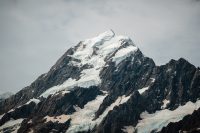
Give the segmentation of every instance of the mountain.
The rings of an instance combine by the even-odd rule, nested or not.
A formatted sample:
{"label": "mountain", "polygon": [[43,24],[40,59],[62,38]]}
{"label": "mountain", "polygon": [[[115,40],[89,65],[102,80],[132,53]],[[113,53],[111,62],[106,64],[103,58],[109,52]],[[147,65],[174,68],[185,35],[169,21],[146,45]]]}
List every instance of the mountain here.
{"label": "mountain", "polygon": [[[12,132],[25,133],[29,132],[42,133],[59,133],[63,132],[70,133],[84,132],[88,133],[92,132],[103,133],[118,133],[125,132],[129,133],[134,132],[142,133],[159,132],[167,132],[198,131],[200,127],[200,120],[194,116],[199,117],[200,99],[200,70],[186,60],[182,58],[178,60],[170,60],[166,65],[156,66],[151,58],[144,56],[140,50],[132,41],[129,37],[123,36],[117,36],[111,29],[93,38],[80,42],[75,46],[67,50],[64,54],[51,68],[48,72],[38,77],[31,85],[24,88],[12,96],[0,102],[0,132]],[[188,125],[187,121],[196,123],[184,128],[183,125]]]}

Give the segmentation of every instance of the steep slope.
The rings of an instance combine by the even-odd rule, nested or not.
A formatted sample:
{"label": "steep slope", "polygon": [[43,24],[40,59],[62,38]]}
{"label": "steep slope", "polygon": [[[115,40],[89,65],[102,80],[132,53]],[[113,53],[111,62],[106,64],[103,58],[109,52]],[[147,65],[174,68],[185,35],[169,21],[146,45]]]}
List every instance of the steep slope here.
{"label": "steep slope", "polygon": [[[49,72],[42,75],[29,86],[24,88],[16,94],[5,100],[0,102],[0,132],[8,132],[17,131],[21,133],[26,132],[65,132],[69,133],[80,132],[103,132],[107,133],[126,132],[156,132],[160,130],[171,122],[178,122],[184,117],[200,107],[200,77],[200,70],[184,59],[172,60],[165,65],[160,66],[156,66],[153,60],[143,55],[137,46],[133,43],[129,37],[123,36],[116,36],[112,29],[93,38],[82,41],[75,46],[69,49],[56,63]],[[170,117],[163,116],[163,114],[170,114]]]}

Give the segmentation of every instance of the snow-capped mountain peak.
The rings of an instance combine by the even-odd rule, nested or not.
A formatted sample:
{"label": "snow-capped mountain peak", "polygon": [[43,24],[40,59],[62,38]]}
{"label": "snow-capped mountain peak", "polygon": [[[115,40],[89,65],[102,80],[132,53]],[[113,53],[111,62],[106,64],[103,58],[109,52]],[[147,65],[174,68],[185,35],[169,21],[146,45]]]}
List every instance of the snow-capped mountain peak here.
{"label": "snow-capped mountain peak", "polygon": [[[160,132],[165,133],[169,131],[173,132],[192,131],[199,130],[199,125],[200,121],[197,116],[200,114],[200,93],[199,89],[200,85],[200,73],[199,68],[197,68],[184,59],[173,60],[165,65],[160,66],[156,66],[153,60],[143,55],[142,53],[129,37],[125,36],[116,35],[111,29],[97,36],[83,41],[70,49],[54,64],[47,74],[43,74],[29,86],[26,87],[14,95],[7,99],[0,101],[0,132],[18,132],[22,133],[31,132],[39,133],[48,132],[53,132],[57,133],[64,132],[68,133],[85,132],[109,133],[136,132],[140,133],[153,132]],[[173,124],[169,122],[178,122]]]}
{"label": "snow-capped mountain peak", "polygon": [[[106,56],[108,59],[108,56],[113,56],[114,58],[114,54],[118,51],[123,48],[123,52],[124,54],[128,54],[129,52],[137,50],[138,48],[135,46],[130,38],[126,36],[116,36],[114,32],[111,30],[109,30],[105,32],[101,34],[100,34],[96,37],[80,42],[76,50],[72,56],[71,57],[81,60],[82,64],[89,63],[86,61],[91,60],[89,61],[96,60],[95,58],[101,59],[105,60]],[[96,64],[95,62],[91,62],[88,64]],[[121,54],[119,55],[120,51],[117,55],[118,56],[122,55]],[[130,50],[124,50],[124,48],[128,49]],[[101,64],[105,64],[103,63],[101,62]],[[126,47],[125,45],[126,43]]]}
{"label": "snow-capped mountain peak", "polygon": [[70,61],[69,64],[76,67],[81,68],[85,67],[81,72],[80,78],[78,80],[71,78],[67,80],[62,84],[58,86],[50,88],[40,96],[46,97],[51,94],[55,94],[57,92],[66,90],[68,91],[75,86],[84,87],[86,88],[92,86],[98,86],[101,82],[101,80],[99,76],[100,72],[105,66],[108,62],[113,62],[117,65],[128,57],[134,54],[138,49],[133,43],[131,39],[129,37],[123,36],[116,36],[114,32],[111,30],[109,30],[101,34],[96,37],[80,42],[76,47],[74,53],[71,55],[67,55],[74,59]]}

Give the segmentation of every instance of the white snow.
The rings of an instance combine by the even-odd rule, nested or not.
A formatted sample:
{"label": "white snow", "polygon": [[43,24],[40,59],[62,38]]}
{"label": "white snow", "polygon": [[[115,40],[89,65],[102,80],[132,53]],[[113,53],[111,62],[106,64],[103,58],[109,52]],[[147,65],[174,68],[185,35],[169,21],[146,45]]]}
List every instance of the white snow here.
{"label": "white snow", "polygon": [[108,107],[106,109],[103,114],[99,116],[99,118],[104,117],[107,115],[110,110],[114,110],[112,109],[116,106],[122,105],[120,104],[126,103],[129,99],[131,95],[129,96],[128,96],[122,95],[124,96],[119,96],[114,103],[113,103]]}
{"label": "white snow", "polygon": [[166,72],[171,72],[172,70],[172,68],[168,68]]}
{"label": "white snow", "polygon": [[[131,97],[129,96],[125,96],[125,95],[118,97],[116,101],[109,106],[103,113],[103,114],[99,116],[100,117],[95,120],[93,120],[95,116],[95,112],[96,112],[106,96],[108,95],[106,94],[102,95],[98,95],[95,100],[93,100],[89,102],[85,105],[83,109],[82,109],[76,105],[72,107],[76,108],[74,109],[77,111],[70,115],[64,115],[53,117],[51,117],[47,116],[43,118],[46,119],[46,122],[50,121],[54,122],[58,122],[63,123],[70,119],[71,119],[71,121],[69,129],[68,128],[67,133],[72,133],[80,131],[87,131],[95,127],[95,125],[98,125],[108,113],[111,110],[116,106],[118,106],[121,104],[125,103]],[[104,93],[108,93],[106,92],[104,91]]]}
{"label": "white snow", "polygon": [[139,49],[135,46],[131,45],[125,48],[123,48],[118,51],[117,52],[113,58],[112,56],[112,61],[114,61],[117,66],[121,61],[122,61],[128,57],[132,54],[136,53],[134,52],[138,50]]}
{"label": "white snow", "polygon": [[40,95],[43,97],[47,98],[49,95],[54,94],[63,90],[64,90],[68,93],[70,92],[69,90],[76,86],[87,88],[91,86],[97,86],[99,84],[100,80],[101,79],[92,73],[93,72],[95,71],[91,71],[91,75],[87,74],[87,75],[82,74],[82,75],[81,79],[77,80],[73,79],[70,78],[61,85],[55,86],[51,88],[50,88],[42,94]]}
{"label": "white snow", "polygon": [[89,131],[87,130],[92,129],[96,126],[95,125],[101,124],[100,123],[103,119],[108,113],[111,109],[112,111],[114,107],[124,103],[131,97],[129,96],[127,96],[127,97],[123,95],[123,96],[118,97],[118,99],[108,107],[107,108],[103,113],[103,114],[99,116],[100,117],[95,120],[93,120],[95,115],[95,113],[98,109],[100,105],[105,97],[106,96],[99,96],[94,100],[85,105],[83,109],[78,110],[78,111],[71,115],[71,124],[69,128],[66,133],[71,133],[85,131]]}
{"label": "white snow", "polygon": [[139,133],[144,133],[151,132],[153,130],[160,131],[163,127],[167,126],[170,122],[176,122],[180,121],[183,117],[189,114],[192,114],[194,110],[197,110],[200,106],[200,101],[199,99],[196,103],[188,102],[185,105],[181,106],[180,106],[176,109],[172,111],[167,109],[163,110],[157,111],[153,114],[150,114],[145,111],[139,116],[143,119],[141,120],[139,120],[139,122],[136,127],[138,132]]}
{"label": "white snow", "polygon": [[95,126],[95,124],[93,120],[93,119],[95,116],[95,112],[96,112],[103,101],[103,99],[107,96],[105,95],[100,95],[96,97],[96,99],[89,102],[84,106],[84,108],[79,110],[71,115],[70,114],[71,121],[69,129],[68,128],[67,133],[72,133],[80,131],[87,131]]}
{"label": "white snow", "polygon": [[1,126],[0,127],[0,133],[2,129],[14,126],[17,126],[15,127],[19,126],[24,119],[19,119],[15,120],[10,120]]}
{"label": "white snow", "polygon": [[98,119],[96,120],[100,122],[99,123],[103,120],[103,118],[107,115],[109,111],[114,110],[112,109],[116,106],[118,106],[122,104],[127,102],[131,95],[130,96],[126,96],[125,95],[118,97],[114,103],[113,103],[108,107],[106,109],[103,113],[104,114],[100,115]]}
{"label": "white snow", "polygon": [[138,90],[140,94],[144,93],[145,91],[149,89],[149,85],[148,87],[144,87],[144,88]]}
{"label": "white snow", "polygon": [[87,88],[91,86],[98,86],[101,82],[101,78],[100,80],[99,74],[102,69],[106,64],[105,59],[106,59],[110,58],[117,49],[122,45],[123,45],[124,41],[129,42],[130,46],[126,47],[128,48],[123,48],[118,51],[112,59],[114,61],[119,62],[128,56],[132,53],[137,49],[138,49],[133,43],[129,37],[123,36],[115,36],[114,31],[110,30],[103,33],[98,36],[91,39],[88,39],[80,43],[77,49],[74,53],[73,55],[67,55],[75,59],[77,59],[81,61],[79,62],[73,62],[75,61],[70,62],[70,65],[78,66],[80,67],[86,65],[92,66],[90,68],[82,70],[80,77],[81,78],[77,80],[70,78],[63,83],[63,84],[56,86],[50,88],[42,94],[40,95],[45,98],[52,94],[54,94],[59,91],[64,90],[70,91],[72,89],[76,86]]}
{"label": "white snow", "polygon": [[68,65],[73,66],[81,67],[80,66],[82,65],[80,63],[72,60],[73,61],[70,61]]}
{"label": "white snow", "polygon": [[161,109],[165,109],[168,103],[170,103],[170,101],[166,99],[163,100],[163,106],[162,104]]}
{"label": "white snow", "polygon": [[14,109],[13,109],[12,109],[7,112],[9,113],[14,111]]}
{"label": "white snow", "polygon": [[153,81],[151,81],[152,83],[155,82],[155,78],[149,78]]}
{"label": "white snow", "polygon": [[33,98],[29,100],[26,104],[28,104],[32,102],[36,103],[37,104],[41,101],[38,99]]}
{"label": "white snow", "polygon": [[64,90],[63,92],[62,90],[62,95],[69,93],[71,92],[69,91]]}
{"label": "white snow", "polygon": [[80,111],[81,109],[78,105],[74,105],[73,107],[76,111]]}
{"label": "white snow", "polygon": [[125,133],[134,133],[135,132],[135,128],[132,126],[123,126],[125,127],[121,130]]}
{"label": "white snow", "polygon": [[28,122],[28,124],[31,124],[33,122],[31,118]]}
{"label": "white snow", "polygon": [[49,121],[61,123],[65,123],[66,121],[70,119],[71,118],[67,115],[66,115],[62,114],[64,115],[49,117],[51,116],[47,116],[43,118],[46,119],[45,123],[49,122]]}

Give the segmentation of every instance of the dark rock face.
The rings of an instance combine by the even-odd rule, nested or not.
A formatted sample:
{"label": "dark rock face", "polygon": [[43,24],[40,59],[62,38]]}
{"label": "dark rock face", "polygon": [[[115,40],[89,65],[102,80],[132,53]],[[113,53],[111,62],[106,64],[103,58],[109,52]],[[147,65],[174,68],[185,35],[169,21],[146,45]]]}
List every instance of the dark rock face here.
{"label": "dark rock face", "polygon": [[[156,105],[160,105],[163,100],[167,99],[171,101],[167,106],[167,108],[172,109],[172,110],[176,108],[181,104],[182,105],[189,101],[195,102],[200,95],[199,90],[199,76],[200,73],[199,70],[185,60],[184,59],[180,59],[177,61],[171,60],[168,64],[158,67],[157,66],[154,70],[153,75],[155,75],[155,81],[153,85],[148,89],[146,93],[144,93],[144,97],[148,98],[150,103],[154,103]],[[159,109],[159,107],[155,108],[156,109],[151,110],[151,106],[155,106],[151,104],[148,104],[149,108],[148,112],[154,112],[154,111]]]}
{"label": "dark rock face", "polygon": [[27,118],[36,116],[40,116],[42,118],[48,115],[49,116],[55,116],[65,114],[70,114],[74,112],[75,112],[74,105],[75,107],[75,105],[81,108],[83,108],[85,104],[90,101],[95,99],[97,95],[99,95],[103,93],[96,87],[91,87],[86,89],[77,87],[71,93],[61,94],[62,93],[52,96],[50,96],[42,101],[37,105],[33,102],[31,102],[28,104],[26,104],[15,109],[5,114],[0,121],[0,126],[2,125],[11,119]]}
{"label": "dark rock face", "polygon": [[[200,70],[181,57],[179,60],[172,60],[165,65],[160,66],[156,66],[152,59],[144,56],[140,50],[138,49],[125,58],[117,65],[112,59],[118,51],[133,45],[129,39],[121,39],[119,43],[121,43],[120,47],[104,58],[105,64],[100,70],[99,76],[101,80],[100,84],[96,86],[82,87],[75,86],[68,92],[59,91],[45,98],[44,97],[40,97],[42,93],[52,87],[63,84],[67,79],[79,80],[84,71],[95,67],[96,64],[73,65],[72,62],[81,63],[81,60],[73,57],[72,55],[80,49],[84,49],[86,47],[83,41],[76,46],[68,50],[56,63],[50,70],[49,72],[38,77],[30,86],[26,87],[14,95],[7,99],[0,101],[0,115],[4,114],[0,120],[0,127],[12,119],[16,120],[20,118],[24,119],[18,131],[20,133],[32,132],[40,133],[51,132],[55,133],[66,132],[71,125],[72,118],[63,123],[57,122],[47,121],[44,119],[46,116],[55,117],[62,115],[70,115],[76,112],[75,106],[84,109],[86,104],[96,99],[100,95],[106,92],[107,95],[94,113],[93,121],[97,120],[120,96],[131,96],[128,100],[122,104],[116,105],[112,110],[111,108],[99,124],[95,125],[92,129],[76,131],[83,132],[116,133],[121,133],[124,126],[132,125],[134,128],[138,123],[142,112],[154,113],[157,111],[164,109],[174,110],[190,101],[195,103],[200,97]],[[185,117],[182,121],[175,123],[170,123],[167,127],[163,128],[161,132],[178,132],[179,130],[192,132],[199,128],[200,128],[199,121],[199,110],[190,115]],[[103,44],[107,38],[105,38],[92,47],[92,55],[86,58],[90,58],[93,56],[98,56],[100,47],[98,46]],[[26,104],[31,98],[36,98],[40,100],[40,103],[31,102]],[[170,101],[163,108],[164,100]],[[5,130],[9,131],[13,130],[11,127]],[[143,92],[139,89],[148,88]],[[80,121],[83,119],[81,116]],[[12,109],[14,111],[8,111]]]}
{"label": "dark rock face", "polygon": [[[199,97],[199,85],[200,81],[199,77],[200,71],[192,65],[182,58],[177,61],[173,60],[167,64],[159,67],[148,67],[151,69],[147,69],[147,79],[142,86],[139,86],[139,88],[146,86],[150,86],[149,89],[139,96],[141,100],[133,100],[134,102],[138,101],[139,103],[134,107],[130,102],[131,98],[129,101],[122,105],[113,109],[107,116],[98,128],[98,132],[105,132],[109,133],[110,132],[114,133],[116,132],[120,132],[124,125],[135,125],[140,118],[139,116],[142,112],[146,110],[150,113],[154,113],[155,111],[160,110],[163,103],[161,102],[165,99],[172,101],[165,107],[171,110],[176,109],[179,105],[183,105],[189,101],[195,102]],[[109,96],[108,95],[101,105],[97,113],[97,117],[102,113],[104,109],[108,106],[119,96],[126,93],[119,94],[115,96],[120,90],[113,93],[111,92]],[[134,91],[133,86],[129,87],[126,89]],[[150,79],[152,76],[156,80],[152,83]],[[137,83],[137,81],[131,80],[125,80],[132,82]],[[139,81],[140,85],[143,81]],[[116,86],[112,90],[117,88]],[[124,85],[123,83],[119,85]],[[141,75],[145,75],[144,73]]]}
{"label": "dark rock face", "polygon": [[51,122],[45,122],[45,120],[40,117],[36,117],[36,118],[30,120],[28,119],[23,121],[21,125],[21,128],[17,131],[20,133],[25,133],[29,132],[33,131],[31,132],[42,133],[50,133],[48,132],[57,133],[64,133],[67,129],[69,126],[69,122],[71,121],[68,121],[64,123],[57,123],[59,122],[54,123],[50,121]]}
{"label": "dark rock face", "polygon": [[[49,116],[65,114],[70,114],[74,112],[75,112],[74,107],[72,106],[76,105],[81,108],[83,108],[86,103],[90,101],[95,99],[97,95],[99,95],[103,93],[96,87],[92,87],[85,89],[86,88],[82,88],[76,87],[75,90],[70,93],[66,93],[63,97],[62,94],[59,94],[54,96],[50,96],[46,99],[41,104],[38,108],[37,112],[36,112],[37,114],[42,112],[43,117],[44,116],[49,115]],[[53,103],[55,104],[52,104]]]}
{"label": "dark rock face", "polygon": [[[6,112],[13,108],[14,108],[21,105],[25,103],[30,99],[34,97],[37,97],[46,90],[51,87],[54,86],[61,84],[70,77],[76,79],[78,79],[81,71],[84,68],[90,67],[88,66],[84,66],[81,68],[76,67],[69,64],[69,60],[70,62],[71,60],[79,62],[79,61],[75,59],[70,57],[69,55],[73,53],[74,49],[72,48],[71,48],[62,56],[50,70],[49,72],[38,77],[30,86],[26,87],[14,95],[10,98],[2,101],[0,101],[0,114],[3,114],[3,112]],[[3,105],[8,105],[6,106]]]}
{"label": "dark rock face", "polygon": [[107,116],[101,123],[98,127],[97,130],[97,132],[106,133],[113,133],[122,132],[121,128],[122,129],[124,125],[135,125],[136,127],[137,122],[140,118],[140,113],[144,111],[145,107],[145,102],[141,95],[137,91],[133,93],[131,97],[126,103],[121,105],[117,107],[117,106],[110,112],[109,112]]}
{"label": "dark rock face", "polygon": [[138,90],[138,88],[142,88],[151,84],[150,79],[152,73],[155,66],[155,65],[152,59],[143,56],[141,52],[139,50],[135,55],[134,57],[134,61],[130,61],[133,60],[132,58],[129,58],[123,62],[116,68],[115,66],[111,65],[108,67],[102,70],[102,87],[101,85],[102,90],[105,90],[110,91],[109,95],[107,96],[101,105],[98,111],[97,112],[97,117],[105,110],[107,106],[108,106],[116,100],[118,96],[131,94],[134,91]]}
{"label": "dark rock face", "polygon": [[36,104],[33,102],[29,103],[31,104],[20,106],[22,107],[17,108],[14,110],[7,113],[1,118],[0,122],[0,126],[2,125],[11,119],[16,119],[14,120],[21,118],[26,118],[28,117],[34,112]]}

